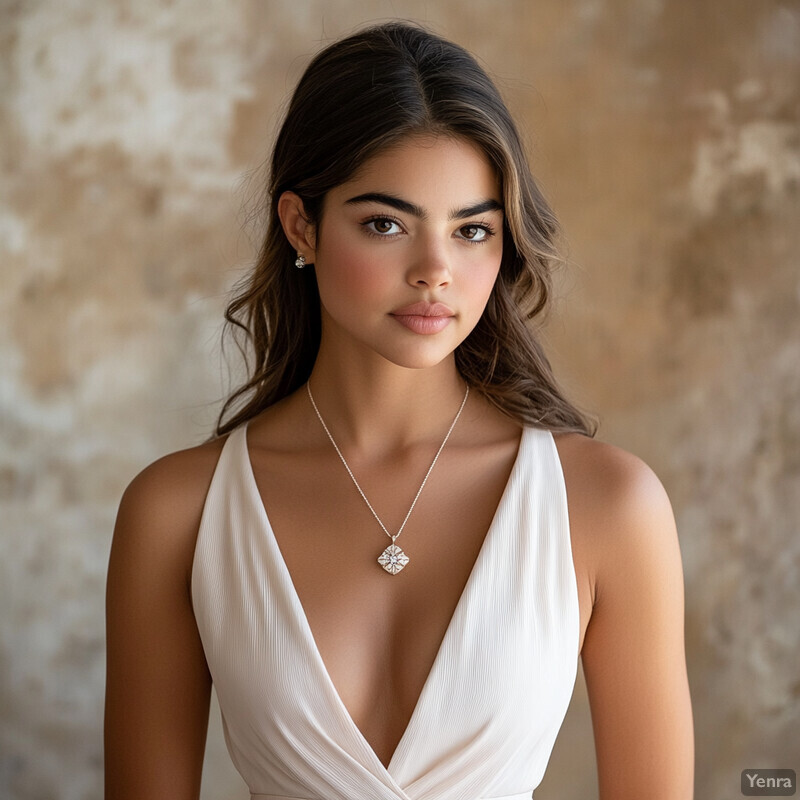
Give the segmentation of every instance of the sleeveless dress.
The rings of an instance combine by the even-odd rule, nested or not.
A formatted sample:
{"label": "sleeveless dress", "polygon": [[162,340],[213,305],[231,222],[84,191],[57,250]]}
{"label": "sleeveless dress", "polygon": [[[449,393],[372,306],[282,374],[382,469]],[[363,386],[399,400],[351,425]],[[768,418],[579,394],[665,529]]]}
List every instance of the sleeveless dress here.
{"label": "sleeveless dress", "polygon": [[579,652],[579,610],[563,473],[551,432],[525,427],[508,482],[407,726],[387,768],[378,758],[349,715],[326,670],[263,505],[249,459],[245,424],[233,431],[225,443],[207,495],[193,559],[191,590],[194,612],[222,714],[224,737],[232,760],[256,800],[527,800],[542,778],[574,688]]}

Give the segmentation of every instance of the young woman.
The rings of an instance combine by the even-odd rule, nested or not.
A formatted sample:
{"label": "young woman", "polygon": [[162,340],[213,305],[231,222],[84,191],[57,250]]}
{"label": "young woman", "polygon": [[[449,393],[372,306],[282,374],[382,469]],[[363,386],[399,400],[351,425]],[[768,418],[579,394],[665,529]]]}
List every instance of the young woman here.
{"label": "young woman", "polygon": [[156,461],[132,482],[121,502],[107,577],[108,665],[105,730],[107,799],[198,797],[212,680],[218,693],[229,751],[255,799],[527,799],[540,782],[572,693],[580,655],[589,689],[602,800],[684,800],[692,796],[693,734],[684,652],[682,569],[671,507],[657,476],[635,456],[593,439],[592,425],[560,392],[532,327],[547,304],[557,222],[531,176],[513,121],[489,78],[466,51],[413,25],[395,23],[368,29],[329,46],[314,59],[297,87],[275,146],[271,171],[269,225],[256,268],[228,310],[228,319],[247,331],[252,357],[250,378],[225,405],[213,441]]}

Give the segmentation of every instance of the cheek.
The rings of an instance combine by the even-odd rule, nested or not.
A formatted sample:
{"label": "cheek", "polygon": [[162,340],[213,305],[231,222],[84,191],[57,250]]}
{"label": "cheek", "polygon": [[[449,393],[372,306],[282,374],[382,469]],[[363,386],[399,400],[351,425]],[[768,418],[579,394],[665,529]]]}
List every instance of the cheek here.
{"label": "cheek", "polygon": [[482,310],[489,298],[498,276],[500,267],[501,255],[489,257],[481,263],[473,272],[472,278],[468,290],[472,299],[479,305]]}
{"label": "cheek", "polygon": [[387,277],[390,271],[383,269],[376,261],[374,249],[370,250],[361,242],[334,235],[326,238],[324,244],[317,252],[316,274],[321,300],[328,307],[339,307],[342,302],[372,299],[381,295],[387,287]]}

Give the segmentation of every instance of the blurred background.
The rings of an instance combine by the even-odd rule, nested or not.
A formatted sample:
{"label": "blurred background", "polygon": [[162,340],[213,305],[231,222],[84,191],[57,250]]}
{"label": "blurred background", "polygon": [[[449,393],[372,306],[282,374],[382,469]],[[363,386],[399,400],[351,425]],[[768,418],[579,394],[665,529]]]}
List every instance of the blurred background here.
{"label": "blurred background", "polygon": [[[227,291],[248,265],[259,226],[245,223],[264,181],[262,167],[288,95],[310,58],[322,45],[371,21],[412,18],[471,49],[496,79],[524,131],[533,168],[563,224],[568,266],[558,274],[558,295],[547,329],[547,345],[557,371],[574,399],[601,418],[599,437],[638,454],[659,474],[674,504],[685,568],[687,656],[696,727],[698,800],[738,798],[742,768],[800,768],[800,601],[800,4],[791,0],[436,0],[291,0],[173,0],[0,0],[0,726],[0,796],[9,800],[101,799],[105,573],[116,508],[125,485],[150,461],[207,437],[229,380],[219,343]],[[583,800],[597,795],[592,730],[582,675],[537,800]],[[225,751],[214,705],[204,777],[203,800],[234,800],[248,796]]]}

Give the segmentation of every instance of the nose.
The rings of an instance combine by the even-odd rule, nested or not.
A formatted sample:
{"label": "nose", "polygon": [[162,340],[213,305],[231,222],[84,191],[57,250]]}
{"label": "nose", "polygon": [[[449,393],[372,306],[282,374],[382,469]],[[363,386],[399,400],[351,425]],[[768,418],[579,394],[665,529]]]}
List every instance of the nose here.
{"label": "nose", "polygon": [[408,271],[407,277],[409,284],[417,287],[440,288],[448,286],[452,279],[451,263],[445,248],[432,242],[421,244],[415,255],[413,262]]}

